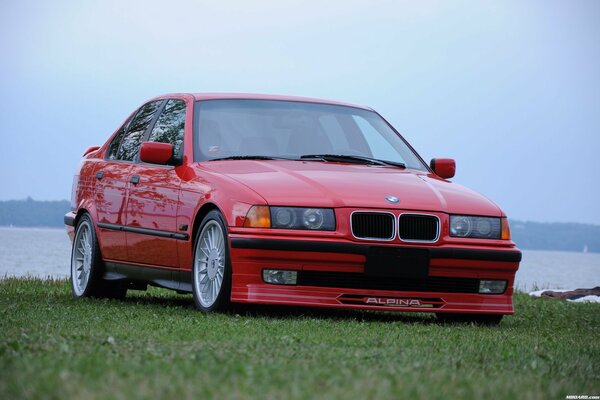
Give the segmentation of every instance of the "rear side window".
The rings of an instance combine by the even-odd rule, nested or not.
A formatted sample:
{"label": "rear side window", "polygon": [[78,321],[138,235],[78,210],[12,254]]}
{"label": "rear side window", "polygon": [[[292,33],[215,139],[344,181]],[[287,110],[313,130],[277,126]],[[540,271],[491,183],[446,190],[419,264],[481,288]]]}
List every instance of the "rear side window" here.
{"label": "rear side window", "polygon": [[156,142],[169,143],[173,145],[173,153],[175,158],[181,158],[184,135],[186,108],[184,100],[172,99],[167,102],[165,107],[158,119],[149,137],[148,141]]}
{"label": "rear side window", "polygon": [[117,154],[117,160],[132,161],[136,158],[139,151],[140,144],[144,134],[153,120],[158,109],[162,102],[161,100],[145,104],[137,113],[131,123],[122,141]]}
{"label": "rear side window", "polygon": [[126,122],[121,128],[118,133],[112,141],[109,146],[107,150],[107,154],[106,159],[111,160],[116,160],[118,151],[125,132],[125,126],[126,128],[127,124]]}

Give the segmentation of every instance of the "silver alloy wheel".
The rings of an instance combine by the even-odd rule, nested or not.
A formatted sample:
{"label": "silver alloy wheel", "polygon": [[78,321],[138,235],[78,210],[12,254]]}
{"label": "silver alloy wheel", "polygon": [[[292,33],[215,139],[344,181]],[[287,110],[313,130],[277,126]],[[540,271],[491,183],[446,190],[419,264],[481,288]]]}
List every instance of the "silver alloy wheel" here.
{"label": "silver alloy wheel", "polygon": [[86,289],[87,288],[90,277],[92,265],[92,237],[91,226],[87,220],[82,220],[78,227],[73,246],[71,264],[71,275],[73,288],[76,296],[82,296]]}
{"label": "silver alloy wheel", "polygon": [[194,277],[197,296],[202,306],[208,308],[212,306],[216,301],[220,293],[224,278],[225,268],[225,245],[223,231],[219,223],[214,220],[209,220],[202,230],[196,244],[194,264]]}

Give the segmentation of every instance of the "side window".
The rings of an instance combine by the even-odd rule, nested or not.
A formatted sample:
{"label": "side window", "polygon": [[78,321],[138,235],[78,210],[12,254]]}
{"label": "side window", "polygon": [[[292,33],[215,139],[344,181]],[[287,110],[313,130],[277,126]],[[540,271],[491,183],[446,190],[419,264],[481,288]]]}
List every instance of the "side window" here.
{"label": "side window", "polygon": [[128,124],[126,122],[121,128],[115,137],[110,144],[107,150],[106,157],[106,159],[111,160],[115,160],[117,156],[117,153],[125,132],[125,128]]}
{"label": "side window", "polygon": [[167,102],[163,111],[160,115],[149,137],[148,141],[156,142],[169,143],[173,145],[173,151],[174,157],[180,157],[182,154],[182,148],[183,144],[186,110],[186,103],[182,100],[172,99]]}
{"label": "side window", "polygon": [[139,110],[133,119],[123,139],[117,154],[117,159],[127,161],[133,161],[137,155],[143,135],[152,121],[158,109],[162,102],[162,99],[145,105]]}

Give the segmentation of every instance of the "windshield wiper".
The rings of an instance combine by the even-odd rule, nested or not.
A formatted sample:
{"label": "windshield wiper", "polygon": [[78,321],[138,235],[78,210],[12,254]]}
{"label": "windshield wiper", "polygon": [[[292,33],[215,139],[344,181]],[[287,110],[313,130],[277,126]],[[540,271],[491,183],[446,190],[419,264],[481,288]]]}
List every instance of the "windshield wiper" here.
{"label": "windshield wiper", "polygon": [[217,158],[211,159],[207,161],[233,160],[291,160],[290,158],[278,157],[271,156],[257,155],[236,155],[238,156],[233,156]]}
{"label": "windshield wiper", "polygon": [[335,162],[345,162],[354,163],[375,165],[386,166],[393,166],[401,168],[406,168],[406,165],[404,163],[392,161],[382,160],[363,156],[353,155],[331,154],[312,154],[308,155],[302,155],[299,159],[308,160],[313,159],[317,160],[321,160]]}
{"label": "windshield wiper", "polygon": [[[377,159],[363,156],[354,155],[332,154],[309,154],[300,156],[300,160],[320,160],[332,162],[343,162],[384,166],[392,166],[400,168],[406,168],[405,163]],[[223,157],[207,160],[210,161],[233,160],[297,160],[299,159],[282,157],[259,155],[236,155],[234,156]]]}

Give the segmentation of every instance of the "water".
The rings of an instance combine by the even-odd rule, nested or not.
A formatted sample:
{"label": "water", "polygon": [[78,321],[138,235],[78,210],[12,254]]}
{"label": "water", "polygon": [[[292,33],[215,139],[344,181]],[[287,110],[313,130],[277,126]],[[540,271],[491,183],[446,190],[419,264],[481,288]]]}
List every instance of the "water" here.
{"label": "water", "polygon": [[563,289],[592,288],[600,285],[600,253],[583,253],[556,251],[523,250],[523,258],[516,276],[516,289],[523,291],[530,291],[536,289]]}
{"label": "water", "polygon": [[70,257],[71,245],[65,229],[35,228],[16,228],[0,227],[0,277],[9,276],[28,276],[62,278],[70,276]]}
{"label": "water", "polygon": [[[7,276],[28,276],[62,278],[69,277],[70,254],[71,245],[65,230],[61,229],[21,228],[14,228],[0,227],[0,277]],[[590,288],[600,285],[600,253],[582,253],[547,251],[525,250],[523,254],[523,259],[516,278],[516,288],[523,291],[527,291],[535,289],[557,289]]]}

